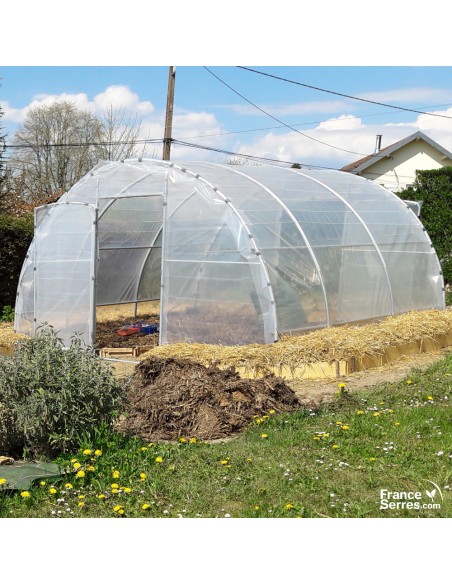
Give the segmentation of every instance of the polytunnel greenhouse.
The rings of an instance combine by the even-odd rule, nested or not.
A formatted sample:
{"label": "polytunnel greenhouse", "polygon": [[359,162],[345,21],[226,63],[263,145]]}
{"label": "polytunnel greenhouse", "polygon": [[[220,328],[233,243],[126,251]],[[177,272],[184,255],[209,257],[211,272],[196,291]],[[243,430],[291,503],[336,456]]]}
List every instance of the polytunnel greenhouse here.
{"label": "polytunnel greenhouse", "polygon": [[430,240],[418,218],[396,195],[368,180],[338,170],[298,169],[270,165],[244,166],[198,162],[180,164],[147,159],[134,159],[121,162],[101,162],[55,203],[35,209],[35,235],[22,270],[17,293],[15,331],[32,336],[43,322],[52,325],[66,342],[77,332],[90,344],[95,344],[96,306],[160,300],[160,343],[195,342],[232,345],[275,342],[281,333],[296,333],[339,324],[369,320],[416,309],[445,308],[444,286],[440,265]]}

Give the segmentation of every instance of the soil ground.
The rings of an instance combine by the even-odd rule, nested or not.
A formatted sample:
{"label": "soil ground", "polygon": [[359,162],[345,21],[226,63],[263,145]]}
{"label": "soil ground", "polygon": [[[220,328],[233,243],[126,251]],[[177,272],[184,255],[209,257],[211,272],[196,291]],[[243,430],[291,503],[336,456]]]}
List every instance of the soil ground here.
{"label": "soil ground", "polygon": [[347,390],[351,391],[370,388],[376,385],[400,381],[414,370],[418,369],[422,370],[443,358],[447,354],[452,353],[452,348],[449,347],[437,352],[423,353],[416,355],[404,356],[397,361],[381,367],[355,373],[336,379],[308,380],[292,381],[288,383],[301,403],[313,407],[326,403],[332,400],[338,390],[338,383],[345,383]]}

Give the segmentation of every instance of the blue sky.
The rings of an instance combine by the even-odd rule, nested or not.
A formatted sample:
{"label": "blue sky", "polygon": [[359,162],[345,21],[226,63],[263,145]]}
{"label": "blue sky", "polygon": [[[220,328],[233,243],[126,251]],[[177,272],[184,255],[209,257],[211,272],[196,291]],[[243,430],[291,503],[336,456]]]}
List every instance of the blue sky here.
{"label": "blue sky", "polygon": [[[175,106],[173,128],[173,138],[202,146],[260,157],[337,168],[373,152],[376,134],[381,134],[384,147],[419,130],[423,131],[447,149],[452,150],[452,119],[398,110],[350,99],[289,83],[231,66],[208,66],[209,71],[202,66],[185,66],[176,67]],[[3,124],[10,140],[31,106],[63,99],[71,100],[81,108],[98,113],[110,106],[123,108],[141,124],[141,138],[163,138],[168,72],[168,66],[0,66],[0,102],[4,111]],[[436,66],[306,66],[248,66],[254,69],[297,82],[394,106],[439,114],[452,117],[452,67]],[[202,149],[176,146],[171,154],[174,160],[202,159],[221,162],[227,159],[228,155]],[[161,145],[150,145],[136,154],[161,158]]]}

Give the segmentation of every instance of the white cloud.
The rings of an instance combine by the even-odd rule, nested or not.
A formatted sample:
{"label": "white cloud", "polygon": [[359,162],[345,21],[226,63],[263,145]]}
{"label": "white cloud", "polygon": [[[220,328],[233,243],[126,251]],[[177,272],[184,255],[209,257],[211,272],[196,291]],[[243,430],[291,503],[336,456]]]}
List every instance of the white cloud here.
{"label": "white cloud", "polygon": [[155,110],[153,104],[149,101],[140,101],[139,96],[127,87],[127,86],[113,85],[108,87],[102,92],[94,96],[93,100],[89,99],[86,93],[37,94],[29,104],[22,108],[14,108],[10,106],[8,102],[3,102],[2,105],[4,112],[4,120],[19,123],[23,123],[29,109],[38,106],[51,104],[60,101],[69,101],[73,103],[80,109],[89,111],[100,114],[111,106],[115,109],[123,108],[129,115],[136,115],[139,119],[150,114]]}
{"label": "white cloud", "polygon": [[128,87],[119,85],[113,85],[108,87],[105,91],[96,95],[93,101],[95,110],[99,112],[107,110],[111,107],[114,109],[123,109],[129,112],[139,115],[140,117],[151,114],[154,110],[153,104],[149,101],[139,101],[139,95],[131,91]]}
{"label": "white cloud", "polygon": [[363,127],[361,119],[356,117],[352,115],[342,115],[337,118],[333,118],[329,120],[320,123],[317,127],[317,129],[327,131],[344,131],[355,130]]}

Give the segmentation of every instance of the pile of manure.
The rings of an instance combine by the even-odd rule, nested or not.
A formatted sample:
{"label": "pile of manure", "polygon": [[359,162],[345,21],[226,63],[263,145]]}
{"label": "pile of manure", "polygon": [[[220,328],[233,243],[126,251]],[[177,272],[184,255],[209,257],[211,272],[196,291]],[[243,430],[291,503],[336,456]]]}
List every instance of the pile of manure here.
{"label": "pile of manure", "polygon": [[292,390],[283,380],[271,375],[257,380],[243,380],[232,369],[222,370],[212,366],[206,368],[200,364],[177,358],[162,358],[151,356],[141,362],[136,368],[135,373],[128,385],[128,402],[125,413],[117,424],[117,430],[128,435],[137,436],[147,441],[176,440],[182,437],[203,440],[216,440],[235,436],[251,423],[255,416],[261,417],[272,411],[276,413],[296,411],[301,408],[301,404]]}

